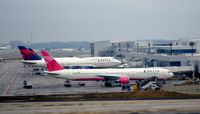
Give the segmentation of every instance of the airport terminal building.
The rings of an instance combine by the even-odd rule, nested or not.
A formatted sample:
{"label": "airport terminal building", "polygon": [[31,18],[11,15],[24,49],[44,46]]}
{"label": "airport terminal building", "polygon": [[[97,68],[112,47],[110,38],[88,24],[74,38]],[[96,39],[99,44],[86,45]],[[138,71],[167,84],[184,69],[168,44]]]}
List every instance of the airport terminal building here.
{"label": "airport terminal building", "polygon": [[[150,40],[128,41],[104,41],[94,42],[90,44],[91,50],[91,55],[94,56],[112,56],[117,58],[121,60],[123,62],[121,63],[126,63],[127,67],[186,67],[186,72],[188,68],[188,71],[193,71],[197,73],[200,73],[200,38],[193,39],[185,38],[184,39],[174,40]],[[133,63],[139,63],[137,62],[143,63],[138,66],[134,66],[135,64]]]}

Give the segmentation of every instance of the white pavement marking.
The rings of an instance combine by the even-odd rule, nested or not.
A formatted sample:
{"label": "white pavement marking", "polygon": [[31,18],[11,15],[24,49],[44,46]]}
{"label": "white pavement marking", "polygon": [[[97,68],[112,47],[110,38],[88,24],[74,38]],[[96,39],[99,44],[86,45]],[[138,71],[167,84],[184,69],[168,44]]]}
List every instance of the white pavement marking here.
{"label": "white pavement marking", "polygon": [[7,72],[0,78],[0,82],[8,73],[10,72]]}

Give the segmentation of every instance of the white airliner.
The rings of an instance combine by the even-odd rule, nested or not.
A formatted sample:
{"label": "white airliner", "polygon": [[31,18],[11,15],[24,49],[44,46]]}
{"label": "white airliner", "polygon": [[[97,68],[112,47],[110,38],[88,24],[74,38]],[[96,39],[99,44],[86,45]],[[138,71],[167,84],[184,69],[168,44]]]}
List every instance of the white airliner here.
{"label": "white airliner", "polygon": [[[60,58],[55,58],[56,61],[60,64],[65,67],[69,67],[73,66],[78,67],[90,67],[95,68],[99,67],[100,68],[104,67],[105,68],[113,67],[117,67],[122,64],[121,63],[121,62],[113,57],[89,57],[85,58],[69,57],[62,57]],[[22,63],[27,64],[38,67],[46,67],[46,63],[45,63],[44,59],[37,55],[32,49],[28,49],[23,46],[18,46],[22,56],[24,60],[22,60]]]}
{"label": "white airliner", "polygon": [[[70,66],[88,67],[92,67],[96,68],[97,67],[101,68],[102,67],[106,68],[107,66],[107,68],[112,67],[117,67],[122,64],[121,63],[120,61],[112,57],[89,57],[85,58],[69,57],[65,57],[61,58],[55,58],[56,61],[61,65],[65,67],[67,66],[71,67]],[[43,58],[40,60],[22,60],[22,63],[29,64],[30,64],[37,67],[46,67],[46,64]]]}
{"label": "white airliner", "polygon": [[117,81],[121,83],[129,83],[129,80],[140,80],[145,79],[151,77],[156,77],[160,80],[165,80],[173,76],[173,72],[172,74],[169,70],[161,68],[135,68],[117,69],[65,69],[49,54],[45,51],[41,51],[42,55],[45,60],[48,70],[48,71],[45,72],[55,77],[64,79],[68,80],[77,81],[90,81],[95,80],[93,81],[100,80],[104,80],[105,82],[105,86],[112,86],[111,81]]}

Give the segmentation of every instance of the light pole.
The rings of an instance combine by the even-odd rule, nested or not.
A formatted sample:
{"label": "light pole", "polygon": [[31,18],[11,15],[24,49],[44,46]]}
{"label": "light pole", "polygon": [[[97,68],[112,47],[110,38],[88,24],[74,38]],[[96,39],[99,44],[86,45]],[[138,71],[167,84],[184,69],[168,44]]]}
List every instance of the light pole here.
{"label": "light pole", "polygon": [[190,42],[190,46],[192,47],[192,51],[191,49],[192,53],[191,51],[193,57],[193,47],[195,44],[194,42]]}
{"label": "light pole", "polygon": [[149,49],[149,55],[151,52],[150,45],[152,44],[148,43]]}
{"label": "light pole", "polygon": [[171,52],[170,50],[171,53],[171,57],[172,55],[172,45],[173,47],[172,41],[169,45],[171,48],[170,47]]}
{"label": "light pole", "polygon": [[127,43],[127,54],[129,49],[130,48],[129,43]]}
{"label": "light pole", "polygon": [[119,50],[117,51],[121,52],[121,44],[119,42]]}

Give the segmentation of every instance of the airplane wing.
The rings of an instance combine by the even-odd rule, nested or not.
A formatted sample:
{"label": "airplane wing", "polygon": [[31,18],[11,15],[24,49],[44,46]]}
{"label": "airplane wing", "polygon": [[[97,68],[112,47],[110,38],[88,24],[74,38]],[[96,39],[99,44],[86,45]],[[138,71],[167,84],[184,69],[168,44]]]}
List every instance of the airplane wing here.
{"label": "airplane wing", "polygon": [[97,75],[95,76],[102,77],[103,77],[105,81],[114,80],[115,81],[119,81],[121,83],[129,83],[129,77],[118,75],[111,75],[108,74],[104,75]]}
{"label": "airplane wing", "polygon": [[59,75],[61,74],[49,72],[44,72],[47,73],[49,75]]}
{"label": "airplane wing", "polygon": [[35,62],[27,61],[20,61],[25,64],[31,64],[29,65],[37,64]]}
{"label": "airplane wing", "polygon": [[121,79],[119,78],[124,76],[114,75],[96,75],[96,76],[104,78],[106,80],[116,80]]}
{"label": "airplane wing", "polygon": [[58,73],[46,71],[43,72],[48,75],[49,76],[50,76],[61,79],[66,79],[66,78],[58,76],[61,74]]}
{"label": "airplane wing", "polygon": [[57,73],[46,71],[42,71],[45,73],[49,75],[59,75],[61,74]]}

